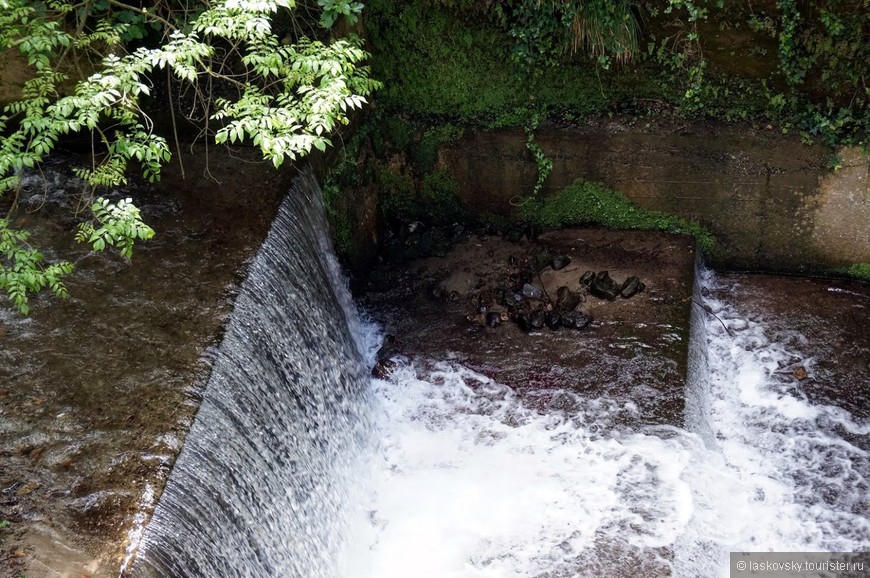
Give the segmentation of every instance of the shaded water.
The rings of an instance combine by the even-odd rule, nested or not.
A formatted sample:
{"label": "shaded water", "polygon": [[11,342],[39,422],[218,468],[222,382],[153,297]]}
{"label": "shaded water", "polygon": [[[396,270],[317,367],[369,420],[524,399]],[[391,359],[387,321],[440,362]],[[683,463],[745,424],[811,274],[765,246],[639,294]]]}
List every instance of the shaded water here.
{"label": "shaded water", "polygon": [[[632,403],[631,394],[566,384],[556,390],[519,392],[451,360],[418,354],[414,362],[404,360],[389,380],[369,380],[365,368],[378,344],[377,328],[358,323],[328,251],[315,183],[307,178],[297,181],[241,293],[202,406],[142,544],[133,576],[253,576],[370,578],[601,577],[657,576],[726,577],[730,550],[858,551],[870,548],[868,493],[870,424],[860,410],[867,400],[848,402],[867,366],[838,375],[835,362],[824,372],[814,347],[823,337],[791,329],[793,318],[769,312],[763,301],[739,303],[741,278],[718,278],[708,271],[699,275],[696,299],[712,313],[694,309],[685,426],[626,422],[611,417]],[[870,294],[861,287],[843,306],[866,319]],[[858,346],[849,359],[870,353],[867,334],[853,334]],[[536,395],[569,399],[558,408],[536,402]],[[813,321],[825,337],[839,331],[817,315]]]}

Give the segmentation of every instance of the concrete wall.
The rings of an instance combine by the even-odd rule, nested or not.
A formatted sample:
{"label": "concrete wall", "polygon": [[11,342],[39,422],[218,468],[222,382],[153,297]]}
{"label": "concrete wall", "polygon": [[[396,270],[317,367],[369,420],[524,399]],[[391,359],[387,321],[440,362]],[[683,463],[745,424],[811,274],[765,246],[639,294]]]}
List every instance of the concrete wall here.
{"label": "concrete wall", "polygon": [[[535,138],[555,166],[542,194],[554,194],[578,178],[598,181],[623,192],[641,206],[703,221],[720,240],[716,265],[729,268],[804,271],[870,261],[870,158],[856,149],[839,150],[841,168],[834,173],[828,169],[835,154],[821,145],[805,146],[796,136],[779,134],[771,130],[701,125],[663,126],[642,129],[615,122],[605,122],[593,127],[539,131]],[[464,204],[473,210],[509,214],[518,198],[531,192],[538,172],[532,155],[527,151],[522,130],[467,133],[464,138],[441,151],[441,160],[457,181]]]}

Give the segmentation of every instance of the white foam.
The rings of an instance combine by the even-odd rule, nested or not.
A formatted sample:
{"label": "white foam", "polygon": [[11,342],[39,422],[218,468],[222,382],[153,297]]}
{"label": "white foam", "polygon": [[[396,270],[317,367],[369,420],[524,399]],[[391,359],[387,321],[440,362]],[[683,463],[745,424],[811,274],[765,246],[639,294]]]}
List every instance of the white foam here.
{"label": "white foam", "polygon": [[448,578],[535,576],[573,566],[599,548],[645,550],[671,545],[691,516],[691,490],[681,477],[699,440],[674,430],[662,430],[666,438],[682,437],[682,444],[651,433],[623,434],[615,430],[604,436],[591,433],[582,420],[559,412],[541,413],[526,406],[510,389],[460,366],[441,364],[428,373],[410,366],[401,368],[389,381],[377,381],[384,435],[384,460],[373,472],[369,535],[356,543],[359,548],[346,576],[394,578],[410,576]]}
{"label": "white foam", "polygon": [[762,318],[743,315],[730,303],[709,298],[706,303],[724,323],[709,321],[698,338],[706,341],[709,371],[691,387],[704,387],[705,415],[689,423],[702,423],[713,432],[711,441],[680,428],[660,427],[631,431],[615,428],[609,414],[631,410],[631,399],[583,398],[569,391],[546,392],[547,397],[567,399],[570,412],[534,409],[553,405],[526,402],[511,390],[457,364],[439,363],[430,369],[405,364],[388,381],[374,380],[383,445],[362,487],[367,487],[344,562],[343,578],[498,578],[558,576],[605,576],[612,567],[646,559],[654,570],[639,570],[632,575],[669,575],[707,578],[727,576],[728,551],[852,551],[870,548],[870,526],[866,514],[868,454],[837,435],[834,427],[865,436],[869,425],[857,422],[843,409],[811,404],[779,369],[782,361],[798,359],[812,372],[812,359],[796,349],[807,341],[795,334],[771,341]]}

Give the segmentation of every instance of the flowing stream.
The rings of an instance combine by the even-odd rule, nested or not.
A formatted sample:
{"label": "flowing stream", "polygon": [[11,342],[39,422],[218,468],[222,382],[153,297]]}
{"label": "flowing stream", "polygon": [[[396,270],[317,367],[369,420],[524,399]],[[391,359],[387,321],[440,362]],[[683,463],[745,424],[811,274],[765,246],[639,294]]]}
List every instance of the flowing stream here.
{"label": "flowing stream", "polygon": [[[607,417],[632,400],[590,398],[565,389],[572,410],[544,410],[509,388],[445,359],[402,363],[389,380],[370,379],[367,370],[380,341],[377,327],[359,321],[329,250],[316,182],[302,176],[291,192],[241,292],[198,416],[140,545],[133,576],[339,578],[468,578],[674,576],[707,578],[728,576],[729,551],[858,551],[870,549],[870,422],[833,403],[806,395],[792,367],[799,365],[813,377],[816,361],[804,335],[769,322],[764,311],[729,300],[735,281],[699,271],[691,334],[686,426],[622,426]],[[866,316],[870,301],[864,293],[854,297],[857,314]]]}

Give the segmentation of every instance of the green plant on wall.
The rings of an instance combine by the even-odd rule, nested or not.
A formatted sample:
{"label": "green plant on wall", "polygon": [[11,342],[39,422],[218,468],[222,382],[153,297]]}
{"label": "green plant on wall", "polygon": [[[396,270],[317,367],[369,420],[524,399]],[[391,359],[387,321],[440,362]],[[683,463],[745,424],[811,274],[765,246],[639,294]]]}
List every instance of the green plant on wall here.
{"label": "green plant on wall", "polygon": [[621,193],[597,183],[579,179],[554,196],[541,199],[530,198],[525,201],[520,210],[522,218],[545,229],[594,224],[616,229],[656,230],[693,236],[704,253],[710,255],[714,249],[714,238],[708,230],[696,221],[675,217],[662,212],[643,209]]}

